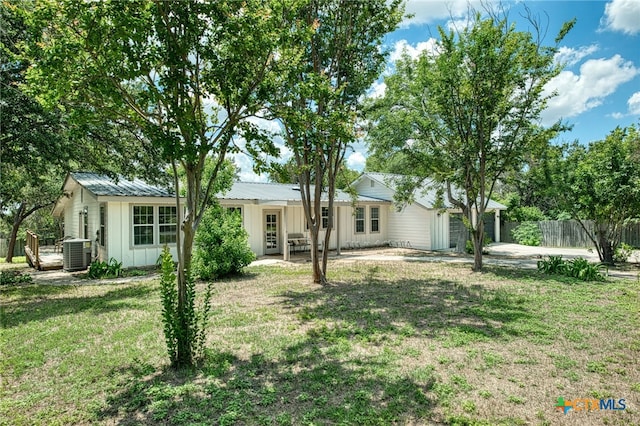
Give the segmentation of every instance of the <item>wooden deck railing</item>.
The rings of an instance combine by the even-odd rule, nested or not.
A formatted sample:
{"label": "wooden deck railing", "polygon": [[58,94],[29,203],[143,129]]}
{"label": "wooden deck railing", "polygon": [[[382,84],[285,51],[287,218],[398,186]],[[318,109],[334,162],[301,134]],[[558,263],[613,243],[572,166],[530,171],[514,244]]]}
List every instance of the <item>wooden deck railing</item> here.
{"label": "wooden deck railing", "polygon": [[27,256],[30,261],[31,265],[39,270],[39,263],[40,259],[39,254],[39,240],[38,235],[28,229],[26,232],[27,236],[26,245],[27,250],[25,250]]}

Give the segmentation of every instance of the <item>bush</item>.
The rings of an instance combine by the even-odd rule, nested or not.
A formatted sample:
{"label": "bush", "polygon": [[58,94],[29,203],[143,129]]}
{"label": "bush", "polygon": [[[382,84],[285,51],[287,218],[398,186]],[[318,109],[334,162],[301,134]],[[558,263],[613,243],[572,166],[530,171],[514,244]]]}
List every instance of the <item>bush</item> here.
{"label": "bush", "polygon": [[242,226],[241,216],[236,212],[229,212],[216,204],[205,213],[195,238],[195,249],[193,265],[195,274],[204,280],[210,280],[233,274],[239,273],[256,258],[251,250],[248,243],[248,234]]}
{"label": "bush", "polygon": [[87,275],[90,279],[112,278],[116,278],[122,275],[122,263],[117,261],[115,258],[111,258],[109,262],[99,261],[95,261],[90,264]]}
{"label": "bush", "polygon": [[0,271],[0,285],[11,285],[28,283],[32,283],[32,277],[28,274],[24,274],[19,271]]}
{"label": "bush", "polygon": [[542,234],[536,223],[530,222],[524,222],[511,231],[512,235],[515,240],[519,244],[530,246],[539,246],[542,241]]}
{"label": "bush", "polygon": [[[487,235],[485,235],[483,239],[483,254],[488,254],[488,251],[485,250],[486,247],[493,242],[491,238]],[[474,250],[473,241],[471,240],[467,240],[466,243],[465,248],[467,253],[470,254],[474,254]]]}
{"label": "bush", "polygon": [[549,274],[560,274],[579,279],[583,281],[604,281],[605,277],[602,272],[606,270],[606,266],[590,263],[585,258],[576,258],[572,260],[563,260],[561,256],[549,256],[548,259],[544,259],[537,262],[538,271]]}
{"label": "bush", "polygon": [[625,243],[621,243],[616,249],[613,257],[614,263],[626,263],[628,259],[631,255],[633,251],[633,247]]}

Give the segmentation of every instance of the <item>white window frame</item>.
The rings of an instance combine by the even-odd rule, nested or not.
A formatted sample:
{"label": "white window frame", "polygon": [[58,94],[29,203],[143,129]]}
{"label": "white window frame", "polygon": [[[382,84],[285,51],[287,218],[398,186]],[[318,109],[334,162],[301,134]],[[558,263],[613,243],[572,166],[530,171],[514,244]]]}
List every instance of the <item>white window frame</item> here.
{"label": "white window frame", "polygon": [[[380,233],[380,207],[376,206],[370,206],[369,218],[370,222],[370,233]],[[373,210],[377,211],[377,215],[374,219]],[[377,230],[374,230],[374,221],[376,222]]]}
{"label": "white window frame", "polygon": [[[363,205],[362,207],[358,206],[359,207],[355,207],[354,216],[354,233],[357,234],[365,234],[366,232],[366,209]],[[358,231],[358,223],[361,222],[362,224],[362,231]],[[362,216],[360,219],[358,216],[358,212],[362,210]]]}
{"label": "white window frame", "polygon": [[[130,204],[130,248],[144,248],[164,246],[166,244],[170,246],[175,246],[177,242],[160,243],[160,231],[161,227],[172,226],[176,226],[176,231],[181,217],[177,213],[177,208],[175,205],[167,204],[152,204],[143,203],[139,204]],[[136,244],[136,233],[135,229],[138,227],[152,227],[152,243],[140,243]],[[152,224],[136,224],[135,210],[140,207],[151,208],[151,212]],[[176,210],[176,221],[175,225],[171,223],[160,223],[160,207],[165,208],[171,208]]]}
{"label": "white window frame", "polygon": [[[171,244],[176,244],[177,239],[176,232],[178,228],[178,211],[176,205],[157,205],[158,227],[158,241],[160,245]],[[171,222],[161,223],[161,218],[160,209],[168,209],[173,209],[174,216],[175,218],[175,222]],[[162,241],[163,237],[166,237],[171,235],[170,240],[172,241]],[[170,232],[163,231],[162,228],[172,228],[174,229]]]}

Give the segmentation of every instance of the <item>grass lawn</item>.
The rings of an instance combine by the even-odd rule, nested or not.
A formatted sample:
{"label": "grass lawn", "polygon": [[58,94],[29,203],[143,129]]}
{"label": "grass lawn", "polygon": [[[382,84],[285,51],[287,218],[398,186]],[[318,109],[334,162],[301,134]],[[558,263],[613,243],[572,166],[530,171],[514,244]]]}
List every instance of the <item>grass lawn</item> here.
{"label": "grass lawn", "polygon": [[[158,283],[153,281],[114,285],[51,286],[29,285],[1,287],[0,425],[121,424],[220,425],[241,424],[350,424],[553,425],[640,424],[640,282],[615,280],[604,283],[583,283],[526,271],[490,268],[483,274],[471,274],[469,266],[414,262],[366,263],[331,262],[330,268],[331,285],[324,287],[310,283],[310,265],[251,267],[246,276],[217,283],[206,358],[196,369],[176,372],[168,369],[161,324]],[[570,411],[566,415],[554,408],[558,398],[625,399],[627,410]]]}

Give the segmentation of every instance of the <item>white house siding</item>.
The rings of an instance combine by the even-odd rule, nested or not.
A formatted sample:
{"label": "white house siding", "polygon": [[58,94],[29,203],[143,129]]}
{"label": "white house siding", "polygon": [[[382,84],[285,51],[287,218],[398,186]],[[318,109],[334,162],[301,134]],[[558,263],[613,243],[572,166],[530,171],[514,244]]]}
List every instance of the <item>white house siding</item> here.
{"label": "white house siding", "polygon": [[394,192],[387,187],[375,181],[373,181],[367,177],[366,177],[361,180],[355,188],[356,192],[361,195],[374,198],[391,201],[393,198]]}
{"label": "white house siding", "polygon": [[[106,203],[106,250],[103,254],[103,260],[107,261],[112,257],[121,262],[124,267],[139,267],[155,265],[165,246],[159,245],[134,247],[132,242],[131,215],[131,211],[133,205],[170,205],[168,204],[158,204],[151,202],[140,201],[135,203],[110,201]],[[177,261],[177,249],[175,243],[169,246],[173,256]],[[99,211],[97,224],[99,227]]]}
{"label": "white house siding", "polygon": [[427,210],[417,205],[413,204],[407,206],[399,212],[394,210],[396,207],[390,207],[388,237],[391,242],[397,242],[408,243],[411,247],[428,250],[431,250],[431,228],[428,219]]}

